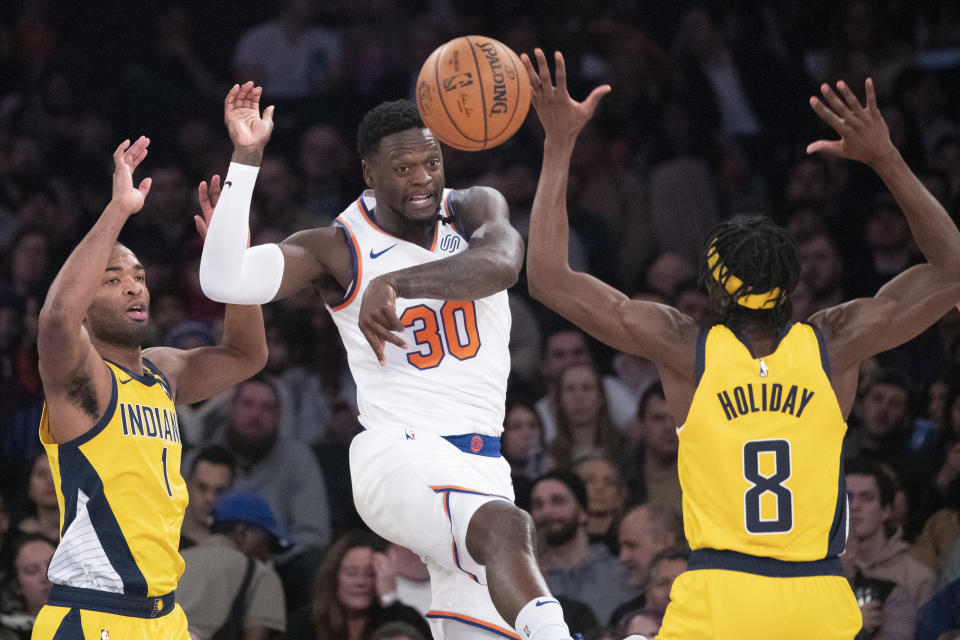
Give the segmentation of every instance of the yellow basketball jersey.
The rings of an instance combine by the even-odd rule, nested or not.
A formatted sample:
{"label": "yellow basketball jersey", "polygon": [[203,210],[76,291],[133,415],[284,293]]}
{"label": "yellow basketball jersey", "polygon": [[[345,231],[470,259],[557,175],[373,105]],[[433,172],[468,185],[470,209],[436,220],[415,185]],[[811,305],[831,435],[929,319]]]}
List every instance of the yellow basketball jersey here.
{"label": "yellow basketball jersey", "polygon": [[757,359],[729,328],[719,324],[701,333],[697,351],[698,383],[685,424],[679,430],[679,476],[682,489],[685,533],[692,549],[719,549],[789,561],[812,561],[836,556],[843,550],[846,536],[846,499],[840,447],[847,427],[830,381],[825,345],[818,331],[812,325],[797,323],[787,328],[773,354]]}
{"label": "yellow basketball jersey", "polygon": [[175,410],[167,380],[154,364],[143,359],[143,375],[137,375],[110,361],[105,361],[112,375],[113,387],[109,408],[89,432],[65,444],[56,444],[51,437],[46,406],[41,417],[40,437],[47,453],[57,491],[61,517],[61,540],[49,566],[48,577],[55,584],[144,597],[163,595],[174,591],[184,566],[178,550],[181,525],[188,500],[186,486],[180,473],[182,446]]}

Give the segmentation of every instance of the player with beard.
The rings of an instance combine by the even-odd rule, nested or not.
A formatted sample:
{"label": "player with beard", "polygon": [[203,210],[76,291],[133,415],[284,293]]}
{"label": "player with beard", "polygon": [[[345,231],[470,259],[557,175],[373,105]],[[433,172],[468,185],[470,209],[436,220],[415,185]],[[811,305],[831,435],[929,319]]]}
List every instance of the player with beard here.
{"label": "player with beard", "polygon": [[[254,374],[265,365],[267,353],[262,315],[258,306],[227,306],[222,339],[218,346],[184,350],[161,347],[140,349],[148,329],[150,299],[144,268],[130,249],[116,241],[127,219],[141,209],[150,189],[150,177],[135,186],[132,173],[146,156],[149,139],[142,137],[132,144],[125,140],[114,153],[113,197],[91,230],[70,255],[51,286],[39,317],[38,345],[40,369],[46,401],[40,423],[40,437],[49,458],[61,509],[60,541],[47,573],[53,585],[48,602],[37,618],[32,638],[154,637],[188,640],[187,622],[172,593],[185,566],[178,552],[179,533],[187,501],[187,489],[180,473],[182,443],[173,403],[196,403]],[[220,190],[200,183],[200,202],[205,217],[195,219],[203,237]]]}
{"label": "player with beard", "polygon": [[634,595],[622,566],[603,543],[590,544],[588,532],[587,491],[584,482],[573,472],[554,470],[543,475],[534,482],[531,495],[531,512],[542,541],[539,559],[547,583],[553,593],[583,602],[590,606],[598,620],[608,620],[616,607]]}
{"label": "player with beard", "polygon": [[536,564],[531,516],[514,505],[509,463],[499,454],[510,356],[508,347],[511,319],[506,290],[517,281],[523,258],[523,240],[510,224],[508,206],[502,194],[488,187],[446,188],[441,147],[410,101],[385,102],[365,114],[358,128],[357,148],[366,189],[329,226],[300,231],[280,243],[246,247],[250,202],[264,147],[273,129],[273,107],[260,111],[260,88],[248,83],[232,88],[225,102],[225,120],[234,148],[231,165],[201,261],[200,282],[209,298],[232,303],[263,303],[311,289],[322,294],[343,341],[356,387],[360,421],[365,428],[350,445],[350,468],[355,507],[367,525],[378,534],[428,560],[433,598],[427,615],[436,640],[503,637],[530,640],[572,640],[559,603],[552,598]]}

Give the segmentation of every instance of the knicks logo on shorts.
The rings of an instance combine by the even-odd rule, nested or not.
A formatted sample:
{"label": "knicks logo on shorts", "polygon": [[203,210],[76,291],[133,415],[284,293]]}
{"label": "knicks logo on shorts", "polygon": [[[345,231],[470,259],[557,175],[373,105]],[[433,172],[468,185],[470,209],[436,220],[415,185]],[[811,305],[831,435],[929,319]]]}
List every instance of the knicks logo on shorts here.
{"label": "knicks logo on shorts", "polygon": [[478,435],[474,435],[471,440],[470,448],[473,453],[478,453],[483,447],[483,442],[482,438]]}

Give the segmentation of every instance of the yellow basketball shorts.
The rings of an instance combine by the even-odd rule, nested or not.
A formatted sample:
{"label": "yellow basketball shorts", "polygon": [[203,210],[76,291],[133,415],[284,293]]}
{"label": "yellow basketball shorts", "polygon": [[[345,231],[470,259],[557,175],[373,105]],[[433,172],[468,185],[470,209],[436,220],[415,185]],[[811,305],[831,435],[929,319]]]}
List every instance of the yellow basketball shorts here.
{"label": "yellow basketball shorts", "polygon": [[[158,598],[132,598],[116,594],[104,594],[87,590],[67,588],[55,584],[49,603],[41,609],[33,629],[32,640],[179,640],[190,640],[186,617],[180,606],[174,603],[172,594]],[[63,602],[68,599],[73,602]]]}
{"label": "yellow basketball shorts", "polygon": [[768,640],[773,637],[782,640],[852,640],[863,626],[860,610],[847,580],[841,575],[772,576],[727,569],[693,569],[678,576],[671,589],[671,601],[665,614],[657,640]]}

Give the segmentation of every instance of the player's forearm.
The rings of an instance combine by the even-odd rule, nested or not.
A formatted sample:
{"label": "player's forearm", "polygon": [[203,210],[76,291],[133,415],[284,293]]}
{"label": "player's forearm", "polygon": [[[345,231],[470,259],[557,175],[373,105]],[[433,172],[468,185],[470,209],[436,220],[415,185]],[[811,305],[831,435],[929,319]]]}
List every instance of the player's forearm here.
{"label": "player's forearm", "polygon": [[487,297],[510,287],[517,281],[522,260],[522,246],[505,246],[513,243],[509,240],[505,240],[501,243],[492,243],[488,246],[473,248],[448,258],[412,267],[381,276],[393,286],[399,297],[410,299],[424,298],[446,300],[474,300]]}
{"label": "player's forearm", "polygon": [[279,289],[283,273],[283,256],[279,246],[271,244],[248,248],[249,209],[258,170],[254,165],[232,162],[229,169],[205,239],[201,260],[199,276],[202,290],[211,300],[235,304],[261,304],[271,301]]}
{"label": "player's forearm", "polygon": [[567,180],[575,139],[550,140],[545,141],[542,168],[531,212],[527,257],[527,274],[529,290],[532,296],[542,301],[552,290],[556,290],[557,278],[569,271],[568,255],[569,235],[569,225],[567,217]]}
{"label": "player's forearm", "polygon": [[907,219],[917,245],[929,263],[946,270],[960,278],[960,232],[944,208],[924,186],[908,166],[900,154],[895,149],[873,165],[874,169],[884,182],[900,206]]}
{"label": "player's forearm", "polygon": [[223,329],[223,333],[220,344],[234,353],[238,361],[238,365],[246,373],[245,378],[258,372],[265,366],[268,355],[263,316],[260,305],[239,305],[227,304],[225,311]]}
{"label": "player's forearm", "polygon": [[115,242],[130,214],[111,201],[91,229],[72,252],[55,278],[47,294],[40,316],[41,329],[44,325],[61,322],[79,326],[100,285]]}

